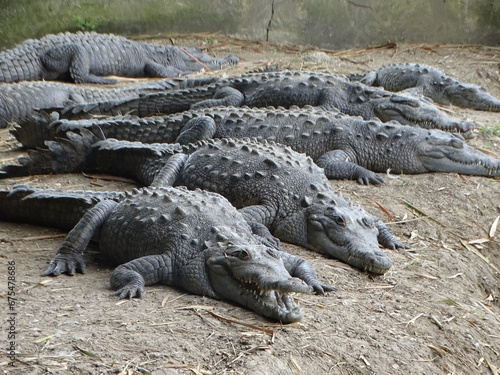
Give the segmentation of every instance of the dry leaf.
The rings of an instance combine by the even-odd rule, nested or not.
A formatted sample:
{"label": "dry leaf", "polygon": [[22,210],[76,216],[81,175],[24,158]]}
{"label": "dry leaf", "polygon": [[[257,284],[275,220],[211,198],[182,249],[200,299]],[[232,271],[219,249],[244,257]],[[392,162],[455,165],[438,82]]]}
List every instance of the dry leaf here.
{"label": "dry leaf", "polygon": [[500,269],[497,267],[492,263],[483,255],[475,249],[470,246],[465,242],[461,239],[459,239],[459,240],[464,247],[479,257],[484,261],[492,268],[495,270],[495,271],[500,273]]}
{"label": "dry leaf", "polygon": [[170,297],[170,294],[167,294],[163,299],[161,303],[161,307],[164,307]]}
{"label": "dry leaf", "polygon": [[55,337],[55,334],[53,334],[48,336],[35,340],[34,343],[40,343],[51,339],[51,338]]}
{"label": "dry leaf", "polygon": [[498,217],[496,218],[491,226],[489,233],[489,237],[492,238],[495,234],[498,224],[500,220],[500,216],[496,216]]}
{"label": "dry leaf", "polygon": [[446,353],[450,353],[450,350],[444,347],[440,346],[435,346],[431,344],[427,344],[428,347],[432,350],[438,355],[441,357],[443,357]]}
{"label": "dry leaf", "polygon": [[479,239],[468,241],[469,244],[481,244],[491,241],[490,238],[482,238],[480,239]]}
{"label": "dry leaf", "polygon": [[75,345],[74,344],[73,348],[78,351],[82,354],[83,354],[89,357],[97,360],[102,362],[102,360],[99,356],[94,353],[87,350],[81,348]]}
{"label": "dry leaf", "polygon": [[418,276],[434,280],[438,280],[440,278],[432,275],[421,273],[414,273],[415,276]]}

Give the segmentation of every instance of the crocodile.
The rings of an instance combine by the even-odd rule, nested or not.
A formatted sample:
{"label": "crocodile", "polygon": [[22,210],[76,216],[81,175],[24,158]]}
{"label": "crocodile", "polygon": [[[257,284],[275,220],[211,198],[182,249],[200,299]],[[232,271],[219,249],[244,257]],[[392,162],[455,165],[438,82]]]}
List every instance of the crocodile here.
{"label": "crocodile", "polygon": [[45,173],[62,173],[78,171],[109,173],[132,178],[147,186],[185,186],[190,189],[200,188],[218,193],[227,198],[245,217],[256,233],[260,233],[262,224],[275,236],[282,240],[337,258],[355,267],[377,274],[384,274],[391,266],[391,261],[379,247],[379,243],[384,247],[392,249],[406,247],[392,236],[383,222],[346,200],[334,190],[322,170],[310,158],[287,147],[273,142],[244,139],[220,139],[204,141],[188,145],[154,144],[150,145],[113,140],[95,142],[98,138],[84,128],[81,135],[70,133],[69,138],[47,143],[48,149],[31,152],[29,159],[21,160],[22,165],[5,167],[5,177]]}
{"label": "crocodile", "polygon": [[445,105],[451,105],[478,110],[500,112],[500,100],[494,97],[483,87],[472,84],[462,83],[445,75],[442,71],[426,65],[405,63],[407,64],[395,64],[384,66],[376,70],[363,74],[353,74],[348,77],[352,80],[356,80],[371,86],[380,86],[387,90],[397,92],[395,91],[411,90],[415,89],[420,93],[438,103]]}
{"label": "crocodile", "polygon": [[322,294],[335,289],[318,281],[311,265],[303,259],[264,245],[257,239],[240,213],[224,198],[217,194],[200,190],[190,191],[186,189],[168,187],[136,189],[126,193],[65,192],[34,189],[19,185],[12,190],[0,190],[0,201],[2,208],[0,220],[25,222],[44,225],[48,223],[66,229],[75,223],[43,275],[52,275],[84,273],[86,268],[82,253],[92,238],[98,242],[100,248],[111,262],[118,265],[112,273],[110,281],[111,287],[120,299],[143,296],[146,285],[158,283],[180,287],[191,293],[233,301],[269,318],[288,323],[300,320],[303,314],[293,301],[291,293],[315,293]]}
{"label": "crocodile", "polygon": [[88,118],[93,115],[102,115],[113,116],[127,113],[143,117],[161,114],[170,114],[195,109],[217,106],[243,106],[254,107],[281,106],[288,108],[293,105],[301,107],[309,105],[325,110],[336,110],[349,115],[362,117],[367,120],[377,118],[384,122],[395,120],[402,124],[415,125],[426,128],[436,128],[449,131],[467,132],[475,127],[471,122],[457,120],[437,108],[434,104],[410,95],[389,92],[384,90],[367,86],[358,82],[354,83],[343,77],[329,74],[307,71],[282,71],[253,73],[218,80],[213,83],[188,89],[173,90],[166,92],[150,93],[131,99],[104,101],[97,101],[93,103],[73,104],[59,111],[63,117],[69,119]]}
{"label": "crocodile", "polygon": [[212,69],[219,69],[225,65],[238,63],[238,59],[234,55],[218,59],[201,52],[197,48],[159,45],[129,40],[124,37],[111,34],[101,34],[94,32],[83,32],[71,33],[67,32],[55,35],[51,34],[38,39],[29,39],[18,45],[12,49],[0,52],[0,82],[11,82],[45,80],[69,80],[76,83],[107,84],[116,83],[116,79],[105,77],[111,75],[129,77],[156,77],[160,78],[175,77],[198,71],[204,67]]}
{"label": "crocodile", "polygon": [[37,109],[48,108],[64,107],[72,103],[83,103],[104,100],[132,98],[144,93],[189,87],[205,84],[214,80],[213,78],[194,78],[192,79],[162,80],[133,85],[125,86],[118,88],[102,88],[77,85],[59,82],[33,81],[0,84],[0,128],[4,128],[12,122],[29,120],[35,114]]}
{"label": "crocodile", "polygon": [[500,176],[499,160],[469,146],[459,134],[453,134],[434,129],[425,129],[392,123],[384,123],[305,108],[273,109],[228,108],[211,108],[161,117],[140,118],[128,116],[102,120],[95,119],[75,121],[56,120],[46,114],[37,118],[37,123],[24,124],[12,130],[19,141],[28,148],[44,145],[39,141],[52,138],[69,130],[88,129],[109,138],[147,143],[192,143],[201,139],[216,138],[248,138],[265,139],[286,145],[298,152],[307,154],[323,169],[329,179],[352,179],[364,184],[379,184],[383,182],[382,178],[372,172],[386,172],[389,168],[393,173],[416,174],[435,172],[445,172],[484,176]]}

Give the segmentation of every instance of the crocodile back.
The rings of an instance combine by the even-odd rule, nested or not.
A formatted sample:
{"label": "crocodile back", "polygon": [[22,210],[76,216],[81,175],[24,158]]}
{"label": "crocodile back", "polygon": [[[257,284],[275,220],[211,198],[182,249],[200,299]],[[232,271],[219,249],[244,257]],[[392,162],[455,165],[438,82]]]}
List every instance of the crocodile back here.
{"label": "crocodile back", "polygon": [[175,265],[180,268],[206,248],[206,241],[224,241],[224,235],[218,232],[225,232],[238,237],[242,241],[249,244],[256,243],[247,224],[242,217],[227,200],[220,195],[200,190],[191,191],[177,188],[166,188],[148,189],[147,188],[132,191],[117,205],[104,224],[101,230],[100,248],[116,263],[123,263],[142,256],[168,253],[174,261]]}

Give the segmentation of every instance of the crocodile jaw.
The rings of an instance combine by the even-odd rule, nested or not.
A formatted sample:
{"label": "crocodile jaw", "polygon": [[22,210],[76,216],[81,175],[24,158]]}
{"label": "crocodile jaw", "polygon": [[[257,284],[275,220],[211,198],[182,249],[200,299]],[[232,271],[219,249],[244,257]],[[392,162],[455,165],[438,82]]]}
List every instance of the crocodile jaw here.
{"label": "crocodile jaw", "polygon": [[469,108],[487,111],[500,112],[500,100],[489,94],[485,88],[470,84],[458,84],[456,85],[448,85],[443,92],[443,97],[451,104],[465,108]]}
{"label": "crocodile jaw", "polygon": [[378,232],[373,221],[363,210],[351,205],[344,207],[318,204],[312,206],[306,216],[307,226],[307,242],[302,245],[316,251],[327,254],[359,269],[378,274],[385,274],[392,265],[391,261],[378,245]]}
{"label": "crocodile jaw", "polygon": [[426,103],[422,101],[398,96],[394,96],[389,100],[384,101],[374,107],[374,113],[381,121],[386,122],[394,120],[404,125],[416,125],[426,129],[439,129],[445,131],[450,131],[464,133],[469,133],[474,127],[473,123],[465,121],[458,121],[452,118],[440,111],[433,105]]}
{"label": "crocodile jaw", "polygon": [[228,299],[247,307],[264,316],[286,323],[291,323],[301,320],[303,314],[299,307],[294,302],[292,294],[299,293],[311,293],[313,289],[300,279],[292,277],[286,269],[278,253],[273,249],[258,245],[250,245],[246,246],[238,245],[236,251],[233,247],[210,257],[207,262],[207,269],[212,287],[220,298]]}
{"label": "crocodile jaw", "polygon": [[426,140],[419,143],[417,150],[417,157],[424,168],[429,172],[448,172],[472,175],[495,177],[500,176],[500,160],[483,153],[468,145],[459,136],[445,133],[433,130],[435,131],[429,131],[429,135]]}
{"label": "crocodile jaw", "polygon": [[384,274],[389,270],[392,265],[391,261],[384,252],[380,250],[375,234],[372,241],[365,241],[361,238],[366,234],[353,234],[349,240],[342,244],[338,243],[339,238],[334,238],[329,235],[328,230],[322,230],[314,230],[314,233],[311,237],[315,239],[311,245],[316,251],[325,252],[329,255],[359,269],[376,274]]}

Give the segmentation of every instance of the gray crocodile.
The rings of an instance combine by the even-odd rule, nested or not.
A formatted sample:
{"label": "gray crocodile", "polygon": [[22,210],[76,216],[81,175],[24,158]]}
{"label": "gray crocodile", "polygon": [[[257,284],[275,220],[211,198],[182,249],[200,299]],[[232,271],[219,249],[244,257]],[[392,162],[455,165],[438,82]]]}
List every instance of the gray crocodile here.
{"label": "gray crocodile", "polygon": [[88,118],[93,115],[102,115],[113,116],[125,114],[131,114],[143,117],[161,114],[169,114],[196,109],[217,106],[243,106],[254,107],[281,106],[288,108],[293,105],[301,107],[311,105],[323,110],[336,110],[349,115],[362,117],[367,120],[377,118],[384,122],[395,120],[402,124],[416,125],[426,128],[436,128],[448,131],[456,131],[464,133],[475,127],[472,123],[455,119],[440,110],[432,103],[409,95],[392,93],[381,89],[373,88],[357,82],[353,83],[342,77],[324,73],[304,71],[280,71],[255,73],[222,79],[210,84],[189,89],[146,94],[137,98],[70,105],[61,111],[62,117],[69,119]]}
{"label": "gray crocodile", "polygon": [[31,152],[29,159],[20,159],[21,165],[5,167],[3,177],[45,173],[62,173],[78,171],[109,173],[133,178],[146,185],[155,186],[183,185],[191,189],[200,188],[222,194],[242,213],[254,230],[264,238],[269,238],[266,232],[261,234],[263,224],[274,235],[280,239],[339,259],[355,267],[382,275],[391,267],[391,261],[379,248],[379,244],[390,249],[405,247],[391,235],[388,229],[380,220],[342,198],[332,187],[322,170],[308,157],[292,150],[288,147],[271,142],[246,139],[224,139],[203,141],[185,146],[165,144],[150,145],[113,140],[107,140],[94,143],[98,138],[84,129],[81,134],[68,134],[69,138],[47,143],[48,149]]}
{"label": "gray crocodile", "polygon": [[211,108],[162,117],[139,118],[130,116],[101,120],[68,121],[64,120],[52,121],[51,116],[39,116],[36,123],[23,124],[13,130],[14,135],[24,146],[31,148],[42,145],[40,140],[51,139],[67,131],[85,128],[105,137],[147,143],[192,143],[202,139],[217,138],[248,138],[265,139],[286,145],[298,152],[305,153],[323,168],[327,177],[333,179],[353,179],[365,184],[380,184],[383,180],[373,172],[385,172],[389,169],[395,173],[416,174],[432,172],[446,172],[485,176],[500,176],[500,161],[467,145],[460,135],[391,123],[384,123],[310,109],[255,109],[230,108]]}
{"label": "gray crocodile", "polygon": [[48,82],[44,81],[11,83],[0,84],[0,128],[6,127],[10,122],[25,121],[35,114],[37,109],[59,107],[64,107],[72,103],[84,103],[104,100],[134,98],[144,93],[189,87],[206,84],[215,80],[211,78],[198,78],[194,79],[186,79],[153,81],[141,84],[125,86],[118,88],[102,88],[81,86],[59,82]]}
{"label": "gray crocodile", "polygon": [[94,237],[104,254],[114,263],[119,265],[112,273],[110,284],[120,298],[142,297],[145,286],[158,283],[180,287],[192,293],[236,302],[267,317],[288,323],[300,320],[303,312],[295,305],[291,293],[309,293],[315,291],[320,294],[335,289],[318,281],[312,268],[305,260],[263,245],[255,236],[239,212],[225,199],[219,195],[205,191],[170,188],[153,188],[134,190],[130,193],[61,192],[33,189],[21,186],[11,191],[0,191],[0,220],[18,221],[44,225],[49,224],[67,229],[76,222],[43,275],[52,275],[84,273],[86,268],[82,254],[90,240]]}
{"label": "gray crocodile", "polygon": [[160,78],[175,77],[197,71],[205,67],[212,69],[219,69],[224,65],[238,63],[238,58],[231,56],[219,59],[207,55],[194,48],[151,44],[129,40],[123,37],[110,34],[99,34],[94,32],[61,33],[56,35],[47,35],[40,39],[29,39],[18,45],[13,49],[0,52],[0,82],[15,82],[27,80],[65,80],[69,78],[72,82],[79,83],[107,84],[116,83],[115,79],[103,77],[111,75],[127,77],[156,77]]}
{"label": "gray crocodile", "polygon": [[352,80],[356,80],[371,86],[380,86],[387,90],[396,92],[415,88],[423,95],[430,98],[435,102],[445,105],[456,105],[456,106],[478,110],[500,112],[500,100],[494,97],[483,87],[472,84],[462,83],[445,75],[442,71],[429,66],[418,64],[407,64],[392,64],[364,74],[353,74],[348,77]]}

